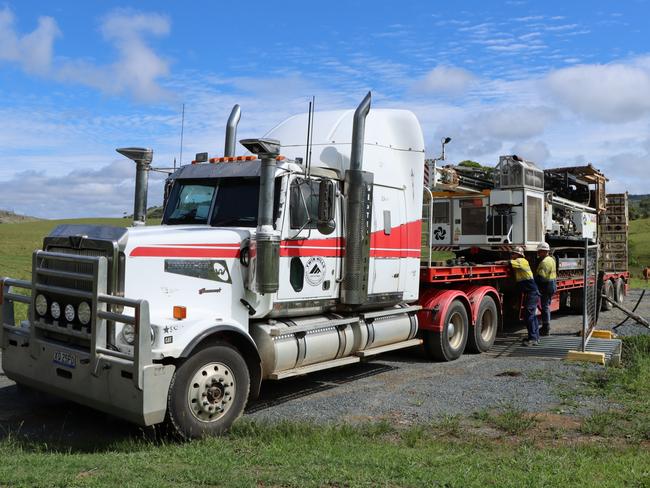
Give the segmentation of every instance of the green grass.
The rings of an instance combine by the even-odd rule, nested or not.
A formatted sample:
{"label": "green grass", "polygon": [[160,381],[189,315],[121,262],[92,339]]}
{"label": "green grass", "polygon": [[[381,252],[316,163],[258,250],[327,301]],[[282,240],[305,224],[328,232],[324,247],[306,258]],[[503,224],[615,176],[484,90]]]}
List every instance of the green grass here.
{"label": "green grass", "polygon": [[0,484],[6,486],[123,486],[182,487],[205,486],[280,486],[308,487],[333,486],[415,486],[438,487],[496,486],[505,487],[538,486],[643,486],[650,482],[650,455],[634,446],[620,446],[613,457],[610,447],[603,445],[542,446],[528,440],[511,443],[497,443],[480,439],[452,440],[438,437],[434,430],[421,426],[398,431],[362,427],[283,424],[271,426],[245,422],[236,427],[229,436],[181,444],[126,441],[99,452],[73,452],[13,441],[0,443]]}
{"label": "green grass", "polygon": [[609,437],[625,437],[631,439],[645,441],[650,440],[650,336],[624,337],[622,356],[623,363],[621,367],[611,367],[601,371],[585,373],[588,384],[596,394],[606,395],[617,407],[601,412],[596,412],[585,420],[582,429],[584,433]]}
{"label": "green grass", "polygon": [[494,412],[487,410],[481,410],[473,414],[473,419],[485,424],[489,425],[505,433],[512,435],[520,435],[533,428],[537,424],[537,419],[535,415],[530,414],[524,410],[512,404],[504,404],[498,411]]}

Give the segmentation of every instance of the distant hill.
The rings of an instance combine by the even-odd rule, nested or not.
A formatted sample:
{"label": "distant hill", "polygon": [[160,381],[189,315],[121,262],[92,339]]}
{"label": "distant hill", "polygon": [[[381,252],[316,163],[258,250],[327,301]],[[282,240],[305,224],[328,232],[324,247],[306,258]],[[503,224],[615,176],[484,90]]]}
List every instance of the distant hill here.
{"label": "distant hill", "polygon": [[628,197],[629,201],[635,202],[633,201],[639,201],[648,198],[650,198],[650,194],[641,194],[635,195],[630,194]]}
{"label": "distant hill", "polygon": [[17,214],[13,211],[3,210],[0,209],[0,224],[9,223],[27,222],[34,221],[43,220],[34,217],[21,215]]}
{"label": "distant hill", "polygon": [[[150,219],[161,219],[163,215],[164,208],[161,206],[155,206],[153,207],[149,207],[147,210],[147,218]],[[129,214],[122,217],[125,219],[133,219],[133,214]]]}

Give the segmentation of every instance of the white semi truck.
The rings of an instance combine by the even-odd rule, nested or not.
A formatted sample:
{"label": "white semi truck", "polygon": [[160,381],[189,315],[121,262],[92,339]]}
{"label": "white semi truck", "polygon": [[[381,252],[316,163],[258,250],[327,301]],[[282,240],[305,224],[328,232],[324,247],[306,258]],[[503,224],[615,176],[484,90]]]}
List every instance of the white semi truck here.
{"label": "white semi truck", "polygon": [[[236,105],[227,123],[225,156],[209,159],[205,153],[172,174],[166,184],[164,215],[160,226],[144,226],[148,174],[152,150],[129,148],[117,150],[137,163],[134,226],[127,229],[85,225],[59,225],[33,255],[32,280],[0,279],[0,341],[3,371],[19,384],[65,397],[145,426],[165,422],[184,438],[222,433],[241,415],[248,401],[257,397],[262,380],[277,380],[361,361],[380,353],[424,344],[427,355],[438,360],[455,360],[467,349],[480,353],[490,348],[505,316],[516,315],[521,305],[507,266],[489,263],[493,256],[519,245],[533,250],[545,237],[561,238],[564,245],[577,232],[581,243],[585,230],[569,222],[572,211],[598,216],[602,210],[553,200],[553,190],[544,191],[544,173],[525,161],[511,157],[504,159],[493,185],[486,187],[474,177],[428,168],[434,182],[424,186],[425,152],[422,131],[416,117],[409,111],[372,109],[370,93],[355,110],[310,113],[289,118],[258,139],[239,141],[250,155],[235,156],[235,136],[241,112]],[[584,284],[573,268],[561,271],[556,309],[562,294],[577,293]],[[431,250],[455,250],[458,262],[437,263],[431,259]],[[15,324],[14,302],[29,304],[28,320]],[[628,275],[624,271],[606,277],[622,291]]]}
{"label": "white semi truck", "polygon": [[[420,344],[417,321],[419,280],[424,144],[419,122],[410,111],[397,110],[370,110],[370,93],[355,111],[321,112],[290,117],[260,139],[240,141],[253,156],[234,156],[234,137],[239,117],[238,106],[230,116],[226,139],[226,157],[180,167],[171,177],[161,226],[136,225],[127,229],[86,225],[62,225],[44,239],[43,250],[34,252],[32,282],[3,279],[2,329],[2,366],[7,376],[19,384],[56,394],[144,425],[166,421],[184,438],[222,432],[242,413],[249,398],[258,396],[261,380],[283,378],[355,362],[381,352]],[[129,147],[118,151],[137,162],[135,223],[143,223],[146,204],[146,177],[152,157],[152,151]],[[14,327],[13,301],[29,302],[29,319]],[[28,298],[11,290],[22,286],[32,291]],[[304,137],[310,125],[309,145]]]}

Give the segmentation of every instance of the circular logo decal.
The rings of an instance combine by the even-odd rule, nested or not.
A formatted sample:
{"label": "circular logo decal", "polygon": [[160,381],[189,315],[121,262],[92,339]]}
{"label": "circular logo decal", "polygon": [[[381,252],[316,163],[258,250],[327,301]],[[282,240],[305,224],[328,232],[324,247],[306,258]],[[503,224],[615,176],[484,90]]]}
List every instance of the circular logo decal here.
{"label": "circular logo decal", "polygon": [[320,285],[323,281],[325,276],[326,268],[326,264],[323,258],[318,256],[309,258],[305,266],[305,277],[307,281],[310,285],[315,286]]}

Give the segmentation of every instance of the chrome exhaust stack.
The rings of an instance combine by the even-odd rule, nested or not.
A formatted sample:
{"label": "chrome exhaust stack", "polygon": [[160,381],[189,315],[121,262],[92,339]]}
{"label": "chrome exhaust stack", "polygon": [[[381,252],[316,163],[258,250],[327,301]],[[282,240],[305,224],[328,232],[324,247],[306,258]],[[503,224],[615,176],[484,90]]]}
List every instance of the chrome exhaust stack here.
{"label": "chrome exhaust stack", "polygon": [[369,92],[354,112],[350,163],[350,169],[345,172],[345,196],[347,201],[346,224],[346,240],[341,291],[341,302],[346,305],[358,306],[366,303],[368,294],[369,262],[371,225],[372,221],[373,173],[360,170],[362,166],[365,132],[365,121],[371,107],[371,93]]}
{"label": "chrome exhaust stack", "polygon": [[153,157],[153,149],[131,147],[127,148],[119,148],[115,151],[132,160],[136,163],[136,174],[134,202],[133,225],[136,226],[145,225],[147,208],[148,175]]}
{"label": "chrome exhaust stack", "polygon": [[261,159],[260,188],[258,207],[258,223],[254,242],[255,248],[255,285],[257,293],[276,293],[279,287],[279,269],[280,233],[273,228],[273,210],[276,164],[276,160],[280,150],[280,142],[273,139],[246,139],[239,142],[252,153],[257,155]]}
{"label": "chrome exhaust stack", "polygon": [[227,121],[225,138],[224,153],[224,157],[232,157],[235,155],[236,137],[237,128],[241,117],[241,110],[239,105],[235,104]]}

